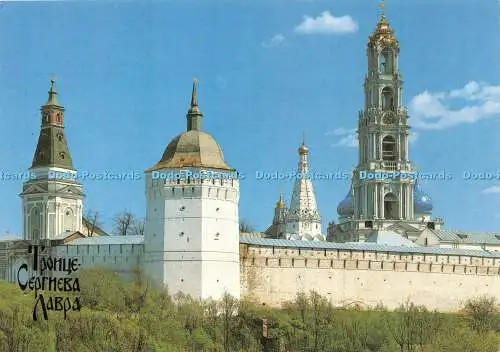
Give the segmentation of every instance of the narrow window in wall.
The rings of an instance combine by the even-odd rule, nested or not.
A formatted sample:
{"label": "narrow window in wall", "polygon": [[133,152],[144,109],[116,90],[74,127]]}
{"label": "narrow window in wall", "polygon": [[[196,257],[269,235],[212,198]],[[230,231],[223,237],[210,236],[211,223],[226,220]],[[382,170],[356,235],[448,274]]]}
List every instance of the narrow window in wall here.
{"label": "narrow window in wall", "polygon": [[268,262],[269,264],[268,259],[269,258],[266,258],[265,263],[266,266],[268,266]]}
{"label": "narrow window in wall", "polygon": [[292,268],[294,265],[294,258],[292,258],[291,262]]}

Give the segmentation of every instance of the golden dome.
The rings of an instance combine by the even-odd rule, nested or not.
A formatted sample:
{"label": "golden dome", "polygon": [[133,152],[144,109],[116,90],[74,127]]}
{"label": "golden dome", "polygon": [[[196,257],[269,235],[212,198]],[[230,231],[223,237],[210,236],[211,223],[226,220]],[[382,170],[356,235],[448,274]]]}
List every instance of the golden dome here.
{"label": "golden dome", "polygon": [[220,147],[214,139],[208,134],[198,130],[191,130],[182,133],[173,139],[168,145],[160,161],[152,168],[149,171],[157,170],[165,168],[173,168],[194,167],[215,169],[228,170],[234,170],[225,163],[223,153]]}
{"label": "golden dome", "polygon": [[394,34],[394,30],[390,26],[388,21],[384,15],[382,15],[373,34],[369,38],[368,46],[373,47],[378,45],[387,46],[393,46],[399,49],[399,43]]}
{"label": "golden dome", "polygon": [[307,154],[309,150],[307,146],[303,143],[302,144],[298,149],[299,154]]}
{"label": "golden dome", "polygon": [[283,200],[282,194],[280,194],[280,197],[276,204],[276,207],[280,209],[281,209],[285,208],[285,204]]}

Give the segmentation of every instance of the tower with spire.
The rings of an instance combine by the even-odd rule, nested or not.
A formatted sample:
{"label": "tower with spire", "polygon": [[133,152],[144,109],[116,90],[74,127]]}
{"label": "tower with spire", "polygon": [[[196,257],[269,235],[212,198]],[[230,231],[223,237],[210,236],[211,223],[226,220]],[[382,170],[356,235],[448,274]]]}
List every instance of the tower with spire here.
{"label": "tower with spire", "polygon": [[294,186],[287,218],[287,233],[291,235],[291,238],[313,240],[323,239],[321,232],[321,218],[317,207],[315,195],[309,171],[309,149],[303,141],[298,149],[299,161],[297,171],[297,177]]}
{"label": "tower with spire", "polygon": [[220,299],[226,292],[238,298],[240,294],[239,243],[239,183],[236,172],[225,162],[223,152],[213,137],[201,130],[202,114],[198,105],[197,94],[197,80],[193,84],[190,106],[187,113],[187,130],[170,141],[161,158],[154,166],[146,171],[146,217],[144,247],[144,270],[156,282],[167,287],[171,295],[181,291],[196,298],[209,299]]}
{"label": "tower with spire", "polygon": [[321,217],[317,208],[316,200],[309,169],[309,150],[304,140],[298,149],[299,159],[290,206],[286,208],[282,194],[276,204],[274,216],[272,225],[265,231],[265,236],[272,238],[282,238],[300,240],[308,240],[321,241],[325,239],[321,232]]}
{"label": "tower with spire", "polygon": [[[419,207],[422,202],[416,202],[416,169],[409,157],[409,118],[407,110],[403,104],[403,81],[399,66],[400,45],[390,25],[385,13],[385,1],[380,3],[380,15],[375,30],[369,38],[367,48],[368,70],[364,83],[365,104],[363,110],[359,112],[358,125],[358,135],[359,153],[358,164],[353,173],[352,184],[347,195],[337,208],[340,224],[329,230],[329,237],[362,241],[374,230],[380,230],[389,228],[414,226],[419,229],[424,221],[429,222],[432,209],[430,201],[425,204],[425,221],[422,220]],[[419,188],[418,197],[427,199]],[[332,231],[343,232],[333,236]],[[433,223],[428,226],[440,226],[440,224]]]}
{"label": "tower with spire", "polygon": [[59,103],[55,86],[55,80],[52,78],[47,103],[41,107],[41,127],[37,146],[29,172],[32,176],[23,185],[23,190],[20,195],[23,205],[23,236],[25,240],[32,240],[53,239],[64,233],[82,231],[83,194],[82,185],[77,182],[77,175],[72,161],[64,131],[64,107]]}
{"label": "tower with spire", "polygon": [[283,197],[281,193],[279,198],[275,205],[274,214],[272,225],[265,231],[265,236],[269,238],[275,238],[277,239],[286,237],[287,229],[287,223],[288,209],[285,203]]}

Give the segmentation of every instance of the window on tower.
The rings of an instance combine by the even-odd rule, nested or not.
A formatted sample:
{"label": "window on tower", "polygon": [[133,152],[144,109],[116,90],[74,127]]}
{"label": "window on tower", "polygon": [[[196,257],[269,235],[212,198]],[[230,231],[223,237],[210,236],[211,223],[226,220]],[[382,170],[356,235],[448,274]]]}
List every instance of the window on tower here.
{"label": "window on tower", "polygon": [[392,193],[389,193],[385,195],[384,200],[384,218],[387,219],[397,219],[400,217],[398,216],[399,210],[399,206],[397,197]]}
{"label": "window on tower", "polygon": [[382,109],[385,111],[390,110],[394,110],[394,95],[392,89],[389,87],[385,87],[382,91]]}
{"label": "window on tower", "polygon": [[383,50],[379,56],[379,72],[382,73],[387,74],[391,73],[392,69],[391,60],[392,56],[390,50],[386,48],[386,49]]}
{"label": "window on tower", "polygon": [[396,141],[394,137],[389,135],[389,136],[384,137],[382,143],[382,159],[385,161],[396,161],[397,159],[397,154]]}
{"label": "window on tower", "polygon": [[379,61],[379,72],[381,73],[385,73],[386,71],[386,60],[385,56],[381,55],[380,54]]}

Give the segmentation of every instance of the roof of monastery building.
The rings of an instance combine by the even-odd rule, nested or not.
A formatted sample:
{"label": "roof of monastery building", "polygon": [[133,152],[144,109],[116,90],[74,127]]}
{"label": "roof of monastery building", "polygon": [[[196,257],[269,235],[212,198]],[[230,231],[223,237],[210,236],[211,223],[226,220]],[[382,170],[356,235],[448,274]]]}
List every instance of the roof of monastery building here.
{"label": "roof of monastery building", "polygon": [[395,246],[420,247],[418,245],[407,239],[403,237],[399,234],[392,231],[383,230],[379,231],[375,231],[366,239],[365,243],[373,243],[382,245]]}
{"label": "roof of monastery building", "polygon": [[500,245],[500,233],[488,232],[479,233],[438,229],[440,230],[431,230],[441,241],[446,242],[454,242],[476,244],[493,244]]}
{"label": "roof of monastery building", "polygon": [[455,255],[500,258],[500,252],[493,252],[482,250],[454,249],[449,248],[414,246],[399,246],[371,243],[364,242],[350,243],[342,243],[322,241],[302,241],[278,239],[262,238],[240,236],[240,243],[244,244],[268,247],[300,248],[309,249],[336,250],[349,250],[387,252],[397,252],[439,255]]}

